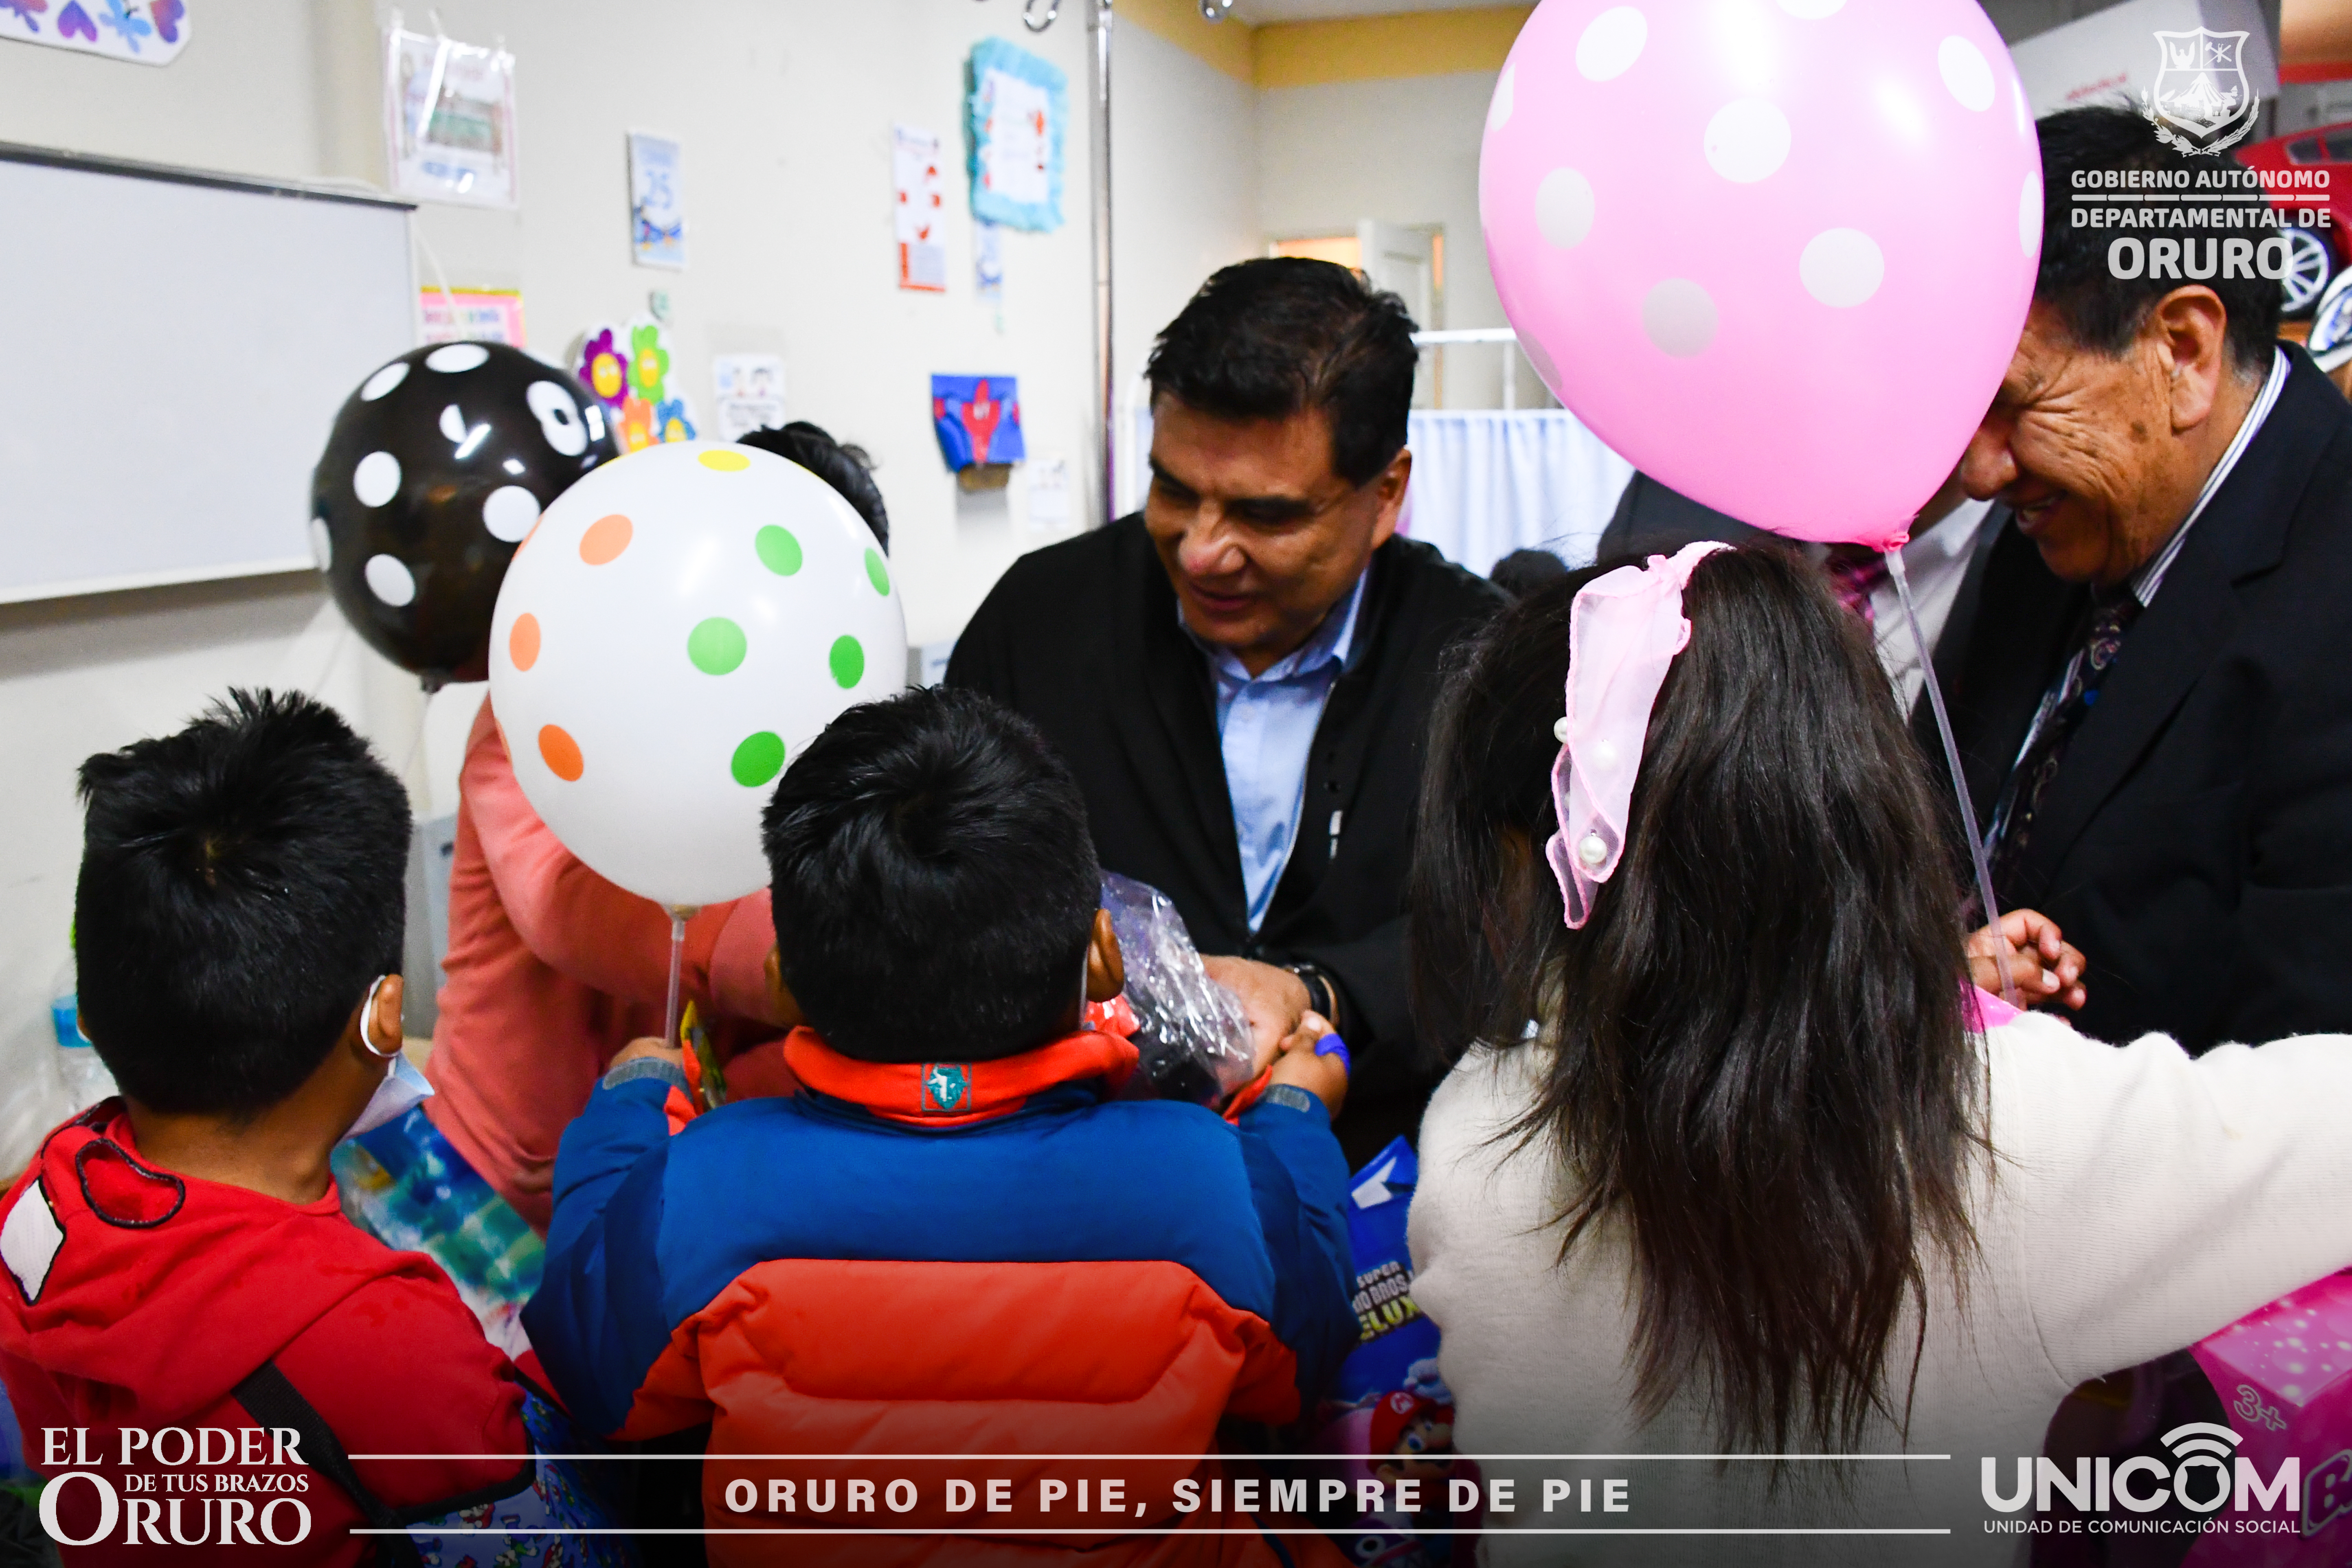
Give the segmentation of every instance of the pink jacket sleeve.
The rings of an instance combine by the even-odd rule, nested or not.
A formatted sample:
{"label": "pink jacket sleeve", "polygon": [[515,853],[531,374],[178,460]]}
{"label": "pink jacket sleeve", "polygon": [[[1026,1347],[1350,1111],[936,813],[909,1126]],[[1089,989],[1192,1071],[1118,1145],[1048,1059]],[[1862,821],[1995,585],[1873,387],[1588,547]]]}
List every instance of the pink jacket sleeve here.
{"label": "pink jacket sleeve", "polygon": [[[572,854],[537,815],[520,789],[489,702],[486,697],[469,740],[459,782],[500,902],[516,933],[541,961],[578,983],[629,1001],[658,1006],[666,996],[670,921],[663,907],[614,885]],[[764,1019],[767,1014],[763,963],[773,940],[768,894],[763,890],[745,898],[704,907],[688,922],[682,980],[684,994],[725,1015]]]}

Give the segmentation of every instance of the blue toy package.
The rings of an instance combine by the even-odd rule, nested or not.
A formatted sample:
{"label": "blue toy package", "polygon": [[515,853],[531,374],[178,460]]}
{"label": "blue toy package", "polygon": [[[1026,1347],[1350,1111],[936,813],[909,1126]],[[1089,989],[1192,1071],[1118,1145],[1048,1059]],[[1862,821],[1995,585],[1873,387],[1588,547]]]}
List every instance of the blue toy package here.
{"label": "blue toy package", "polygon": [[[424,1568],[640,1568],[641,1556],[633,1543],[614,1531],[615,1520],[578,1463],[569,1459],[541,1458],[530,1488],[509,1498],[464,1510],[443,1519],[409,1527]],[[531,1392],[526,1394],[521,1413],[535,1452],[544,1455],[600,1451],[604,1445],[581,1432],[562,1411]]]}
{"label": "blue toy package", "polygon": [[441,1266],[494,1345],[518,1357],[529,1345],[520,1323],[520,1311],[538,1287],[545,1257],[542,1241],[429,1120],[422,1104],[383,1125],[338,1145],[331,1158],[342,1208],[352,1222],[396,1250],[424,1251]]}
{"label": "blue toy package", "polygon": [[[1405,1225],[1418,1176],[1417,1156],[1406,1140],[1399,1136],[1354,1176],[1348,1212],[1360,1340],[1343,1365],[1332,1396],[1319,1407],[1318,1450],[1341,1458],[1337,1473],[1356,1497],[1360,1482],[1377,1481],[1391,1507],[1360,1513],[1330,1534],[1353,1563],[1388,1568],[1434,1568],[1474,1560],[1476,1537],[1454,1531],[1479,1523],[1478,1516],[1448,1513],[1448,1481],[1479,1479],[1474,1462],[1453,1455],[1453,1398],[1438,1374],[1439,1331],[1412,1300],[1412,1270]],[[1418,1482],[1416,1507],[1393,1507],[1400,1480]]]}

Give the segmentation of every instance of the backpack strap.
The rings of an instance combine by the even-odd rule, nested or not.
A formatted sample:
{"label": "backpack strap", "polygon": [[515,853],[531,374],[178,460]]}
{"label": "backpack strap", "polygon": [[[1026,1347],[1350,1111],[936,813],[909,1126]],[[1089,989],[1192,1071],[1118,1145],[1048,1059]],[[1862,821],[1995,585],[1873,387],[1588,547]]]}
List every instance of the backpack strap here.
{"label": "backpack strap", "polygon": [[264,1427],[289,1428],[299,1437],[303,1462],[343,1490],[357,1505],[365,1522],[371,1529],[400,1531],[395,1534],[372,1537],[376,1568],[422,1568],[421,1553],[404,1528],[405,1520],[365,1487],[342,1445],[317,1410],[288,1379],[273,1360],[265,1362],[233,1389],[233,1397]]}

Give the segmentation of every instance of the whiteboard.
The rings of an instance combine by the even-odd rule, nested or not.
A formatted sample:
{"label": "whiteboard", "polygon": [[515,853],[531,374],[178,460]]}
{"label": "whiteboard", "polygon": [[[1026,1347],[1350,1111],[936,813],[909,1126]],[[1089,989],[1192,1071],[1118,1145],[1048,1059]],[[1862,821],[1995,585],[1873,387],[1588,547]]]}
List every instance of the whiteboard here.
{"label": "whiteboard", "polygon": [[313,563],[306,528],[310,479],[338,409],[372,369],[415,345],[415,296],[408,230],[410,204],[0,144],[0,204],[13,236],[0,250],[0,298],[5,307],[9,391],[0,425],[0,602],[310,568]]}

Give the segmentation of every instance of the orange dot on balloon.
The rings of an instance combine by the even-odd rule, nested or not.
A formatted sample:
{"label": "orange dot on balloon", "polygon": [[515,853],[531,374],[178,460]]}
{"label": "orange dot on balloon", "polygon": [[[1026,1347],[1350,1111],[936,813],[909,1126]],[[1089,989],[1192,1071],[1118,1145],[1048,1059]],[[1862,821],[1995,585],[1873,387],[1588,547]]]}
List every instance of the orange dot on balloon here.
{"label": "orange dot on balloon", "polygon": [[602,517],[589,527],[583,535],[579,546],[579,555],[589,565],[606,565],[625,551],[633,537],[633,524],[625,515],[615,513]]}
{"label": "orange dot on balloon", "polygon": [[577,742],[562,727],[549,724],[539,732],[539,746],[542,758],[552,773],[567,782],[577,781],[582,776],[585,765]]}
{"label": "orange dot on balloon", "polygon": [[529,671],[535,663],[541,648],[541,629],[534,615],[527,612],[520,616],[511,628],[509,637],[509,653],[514,666],[520,671]]}

